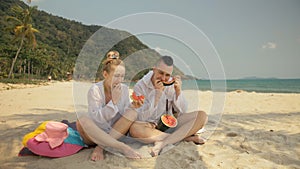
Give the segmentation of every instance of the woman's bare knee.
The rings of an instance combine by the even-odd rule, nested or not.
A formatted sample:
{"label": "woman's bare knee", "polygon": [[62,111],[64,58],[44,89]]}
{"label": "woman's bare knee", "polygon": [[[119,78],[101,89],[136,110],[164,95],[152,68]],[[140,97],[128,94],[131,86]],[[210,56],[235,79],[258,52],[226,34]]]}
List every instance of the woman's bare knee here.
{"label": "woman's bare knee", "polygon": [[135,121],[131,126],[129,130],[130,136],[133,137],[137,138],[140,136],[139,127],[139,126]]}
{"label": "woman's bare knee", "polygon": [[78,120],[80,124],[83,128],[87,128],[85,127],[88,126],[90,124],[91,120],[90,118],[86,116],[81,116],[83,117],[78,118]]}
{"label": "woman's bare knee", "polygon": [[153,127],[150,123],[146,122],[141,122],[138,121],[134,122],[131,126],[129,130],[129,132],[132,137],[139,138],[143,138],[148,137],[148,133]]}
{"label": "woman's bare knee", "polygon": [[123,114],[123,117],[130,121],[135,121],[137,118],[137,112],[135,110],[129,109]]}

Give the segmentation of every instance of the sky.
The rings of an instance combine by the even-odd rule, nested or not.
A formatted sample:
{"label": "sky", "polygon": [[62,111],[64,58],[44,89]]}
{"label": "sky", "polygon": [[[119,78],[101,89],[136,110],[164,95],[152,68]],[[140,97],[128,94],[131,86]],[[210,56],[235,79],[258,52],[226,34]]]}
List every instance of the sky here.
{"label": "sky", "polygon": [[189,0],[185,1],[173,0],[153,0],[149,1],[133,0],[120,1],[114,0],[107,1],[97,0],[91,0],[87,1],[79,0],[32,0],[31,5],[37,5],[39,10],[43,10],[54,15],[77,21],[87,25],[99,25],[119,29],[123,29],[135,35],[145,44],[163,54],[168,54],[174,56],[176,65],[180,65],[185,73],[195,75],[201,78],[219,78],[234,79],[254,76],[264,78],[274,77],[277,78],[300,78],[300,0],[228,0],[224,1],[208,0]]}

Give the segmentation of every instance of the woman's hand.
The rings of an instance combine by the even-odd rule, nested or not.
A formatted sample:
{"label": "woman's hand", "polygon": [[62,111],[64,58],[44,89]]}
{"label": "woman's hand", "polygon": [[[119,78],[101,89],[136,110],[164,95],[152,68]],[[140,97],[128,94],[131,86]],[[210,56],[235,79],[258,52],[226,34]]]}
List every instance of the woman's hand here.
{"label": "woman's hand", "polygon": [[113,87],[111,92],[112,94],[112,100],[113,104],[115,104],[116,105],[119,101],[121,97],[122,92],[121,88],[121,84],[119,84]]}
{"label": "woman's hand", "polygon": [[145,97],[143,95],[139,95],[139,96],[133,91],[131,96],[130,96],[132,101],[131,106],[133,108],[137,108],[141,107],[144,103],[144,101]]}
{"label": "woman's hand", "polygon": [[136,100],[132,101],[131,106],[133,108],[137,108],[141,107],[144,103],[144,99],[140,100]]}

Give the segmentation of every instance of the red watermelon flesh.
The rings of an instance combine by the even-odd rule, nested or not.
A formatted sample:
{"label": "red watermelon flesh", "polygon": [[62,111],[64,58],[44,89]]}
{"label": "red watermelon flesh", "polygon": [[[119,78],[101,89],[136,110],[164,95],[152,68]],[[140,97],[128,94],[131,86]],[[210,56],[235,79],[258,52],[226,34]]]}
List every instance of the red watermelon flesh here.
{"label": "red watermelon flesh", "polygon": [[165,125],[168,127],[171,127],[172,128],[177,126],[177,120],[174,116],[167,114],[165,114],[161,116],[161,120],[164,124]]}
{"label": "red watermelon flesh", "polygon": [[131,96],[131,98],[132,100],[138,102],[136,101],[143,100],[144,100],[144,96],[143,95],[137,96],[135,92],[133,92]]}

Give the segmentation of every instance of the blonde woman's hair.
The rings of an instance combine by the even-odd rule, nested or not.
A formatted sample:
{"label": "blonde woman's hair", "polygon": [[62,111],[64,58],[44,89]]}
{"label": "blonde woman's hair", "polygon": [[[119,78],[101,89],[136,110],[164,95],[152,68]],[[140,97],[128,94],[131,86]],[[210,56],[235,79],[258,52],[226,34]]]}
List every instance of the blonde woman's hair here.
{"label": "blonde woman's hair", "polygon": [[117,66],[122,65],[120,66],[125,66],[123,61],[120,59],[120,55],[118,51],[112,50],[114,51],[109,51],[106,55],[106,59],[102,62],[103,66],[102,67],[102,72],[107,71],[105,72],[109,73]]}

